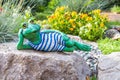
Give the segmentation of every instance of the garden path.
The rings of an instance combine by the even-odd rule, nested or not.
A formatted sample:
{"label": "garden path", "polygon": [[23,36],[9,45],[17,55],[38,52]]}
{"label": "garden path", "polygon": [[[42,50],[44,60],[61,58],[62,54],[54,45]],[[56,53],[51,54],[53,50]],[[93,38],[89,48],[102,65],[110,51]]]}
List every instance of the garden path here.
{"label": "garden path", "polygon": [[110,21],[120,21],[120,14],[108,12],[104,12],[101,14],[107,14]]}

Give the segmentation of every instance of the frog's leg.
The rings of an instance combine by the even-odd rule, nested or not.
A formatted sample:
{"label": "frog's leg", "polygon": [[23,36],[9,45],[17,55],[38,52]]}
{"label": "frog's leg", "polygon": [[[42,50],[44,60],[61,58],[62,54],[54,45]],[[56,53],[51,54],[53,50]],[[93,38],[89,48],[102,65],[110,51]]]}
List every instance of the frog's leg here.
{"label": "frog's leg", "polygon": [[75,46],[79,49],[85,51],[90,51],[91,50],[91,46],[83,43],[78,42],[74,40],[73,41]]}
{"label": "frog's leg", "polygon": [[91,49],[91,47],[89,45],[78,42],[74,40],[68,39],[70,40],[65,41],[65,46],[68,47],[68,51],[70,47],[70,52],[72,47],[72,50],[74,46],[75,47],[77,48],[74,48],[74,50],[78,49],[77,50],[90,51]]}
{"label": "frog's leg", "polygon": [[62,50],[64,51],[67,52],[72,52],[78,48],[74,46],[72,47],[66,47]]}

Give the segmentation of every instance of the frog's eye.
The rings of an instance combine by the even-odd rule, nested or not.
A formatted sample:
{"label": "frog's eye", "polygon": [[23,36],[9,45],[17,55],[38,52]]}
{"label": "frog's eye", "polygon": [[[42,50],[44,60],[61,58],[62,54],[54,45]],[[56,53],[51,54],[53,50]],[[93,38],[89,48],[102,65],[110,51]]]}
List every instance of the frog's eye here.
{"label": "frog's eye", "polygon": [[29,19],[28,22],[29,23],[34,23],[36,19],[33,17]]}
{"label": "frog's eye", "polygon": [[23,23],[22,26],[23,30],[25,28],[27,28],[27,23]]}
{"label": "frog's eye", "polygon": [[26,28],[28,26],[25,24],[21,27]]}

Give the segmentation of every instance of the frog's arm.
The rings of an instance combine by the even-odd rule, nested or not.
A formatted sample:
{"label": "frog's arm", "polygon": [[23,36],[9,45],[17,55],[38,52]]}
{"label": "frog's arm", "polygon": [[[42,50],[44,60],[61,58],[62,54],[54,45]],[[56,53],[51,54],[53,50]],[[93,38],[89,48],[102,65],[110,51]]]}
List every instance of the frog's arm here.
{"label": "frog's arm", "polygon": [[22,29],[20,29],[18,34],[19,38],[19,40],[17,44],[17,48],[18,50],[27,49],[32,49],[32,47],[26,44],[23,44],[24,40],[24,38],[22,34]]}

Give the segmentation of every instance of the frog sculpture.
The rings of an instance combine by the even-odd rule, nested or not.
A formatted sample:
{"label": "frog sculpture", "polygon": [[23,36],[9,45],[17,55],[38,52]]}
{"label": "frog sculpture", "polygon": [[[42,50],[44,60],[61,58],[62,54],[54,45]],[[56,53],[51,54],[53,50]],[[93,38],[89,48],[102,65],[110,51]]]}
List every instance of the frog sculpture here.
{"label": "frog sculpture", "polygon": [[[52,29],[46,30],[41,30],[41,26],[35,23],[34,24],[34,19],[30,19],[28,23],[24,23],[23,22],[22,27],[19,31],[18,34],[19,40],[17,44],[17,48],[18,50],[29,49],[33,49],[35,50],[48,52],[51,51],[56,51],[69,52],[73,52],[75,50],[89,51],[91,50],[91,46],[89,45],[78,42],[75,40],[70,39],[67,35],[57,30],[50,30]],[[24,43],[24,39],[27,39],[28,41],[28,43],[26,44]]]}

